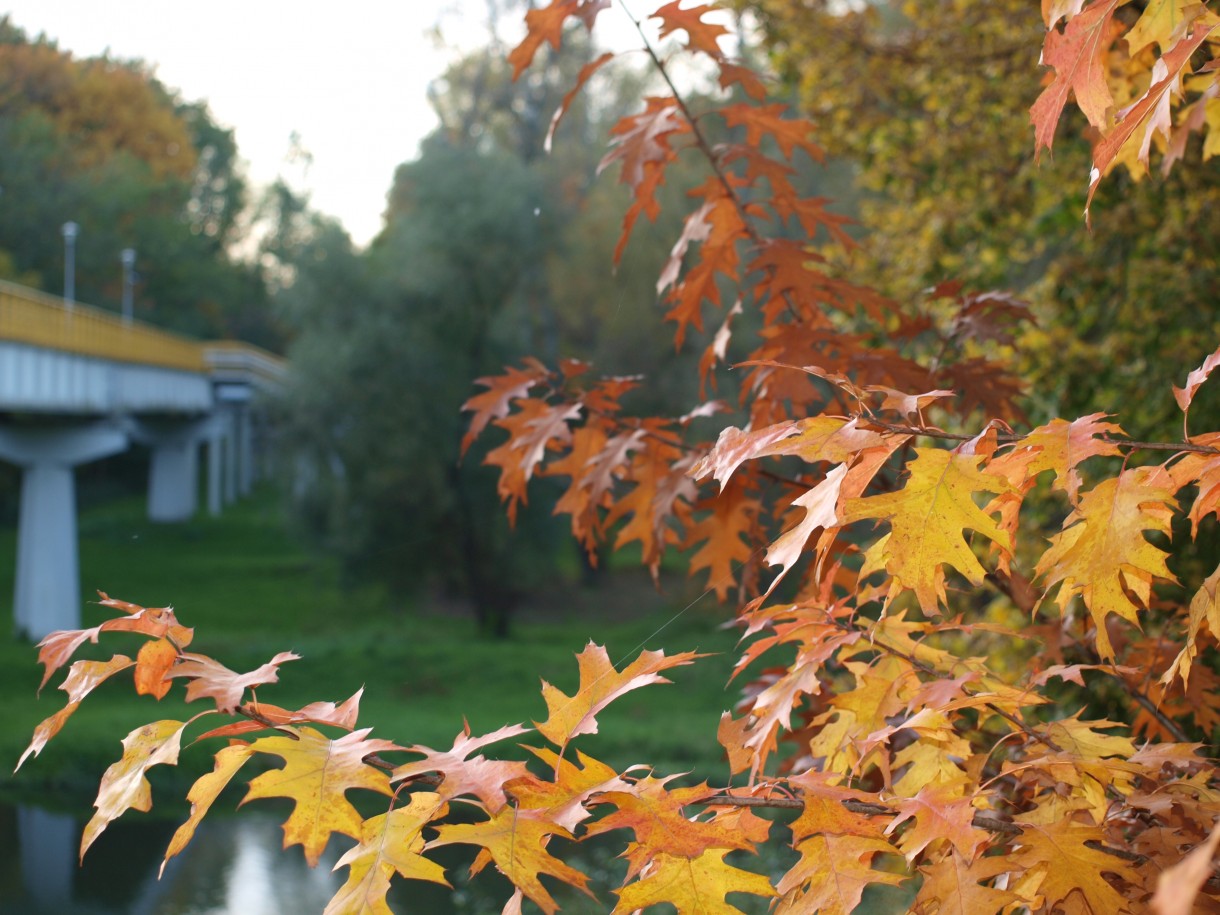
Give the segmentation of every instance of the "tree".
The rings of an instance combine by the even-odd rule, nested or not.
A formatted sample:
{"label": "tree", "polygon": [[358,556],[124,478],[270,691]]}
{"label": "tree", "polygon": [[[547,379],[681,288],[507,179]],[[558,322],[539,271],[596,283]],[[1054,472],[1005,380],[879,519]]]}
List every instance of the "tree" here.
{"label": "tree", "polygon": [[[709,590],[741,598],[739,675],[747,681],[737,714],[724,714],[718,734],[736,785],[682,785],[650,771],[616,772],[572,746],[622,693],[662,680],[698,656],[645,651],[628,664],[589,644],[578,656],[579,684],[573,694],[544,683],[548,714],[529,748],[539,765],[490,759],[480,751],[529,730],[513,724],[484,736],[464,731],[452,748],[401,747],[359,729],[335,739],[309,725],[355,728],[355,700],[294,711],[243,701],[245,689],[274,683],[287,652],[239,675],[187,650],[194,637],[169,611],[102,600],[122,615],[88,631],[50,635],[39,654],[49,677],[105,631],[141,632],[151,638],[136,661],[75,662],[65,710],[41,724],[26,756],[39,752],[96,682],[134,665],[137,687],[159,692],[188,679],[187,698],[208,700],[234,720],[206,736],[242,738],[217,751],[215,769],[188,794],[193,812],[169,846],[176,855],[226,783],[253,756],[278,756],[286,763],[253,779],[247,798],[293,797],[284,833],[314,861],[332,831],[353,837],[346,882],[330,912],[384,911],[385,889],[393,877],[445,881],[428,851],[451,843],[478,847],[475,871],[492,862],[517,888],[505,911],[556,910],[543,878],[585,888],[587,878],[552,852],[571,839],[630,829],[627,876],[614,911],[629,912],[667,902],[680,912],[740,912],[734,901],[750,896],[774,901],[774,912],[851,912],[868,886],[906,884],[916,912],[1136,912],[1212,907],[1220,890],[1211,865],[1220,832],[1215,823],[1216,572],[1196,581],[1177,567],[1177,544],[1217,521],[1220,433],[1191,430],[1191,405],[1220,361],[1219,349],[1171,393],[1183,416],[1183,441],[1145,442],[1128,438],[1107,416],[1024,419],[1013,372],[1000,361],[1021,303],[943,282],[917,313],[826,268],[823,243],[853,244],[826,204],[791,187],[785,162],[797,153],[820,158],[808,124],[757,98],[694,112],[676,91],[649,99],[615,129],[609,161],[634,195],[625,229],[649,212],[668,164],[683,152],[710,166],[660,282],[680,337],[719,307],[721,323],[700,368],[708,375],[721,370],[737,301],[762,315],[758,341],[741,365],[744,422],[702,439],[717,406],[697,406],[681,418],[633,416],[619,402],[632,381],[592,378],[582,365],[550,369],[532,360],[484,382],[468,403],[473,437],[494,426],[509,433],[487,457],[512,512],[532,477],[569,481],[558,505],[590,548],[612,532],[618,543],[639,542],[654,569],[668,547],[692,548],[691,572],[708,571]],[[1100,37],[1121,31],[1092,32],[1096,52],[1064,64],[1059,44],[1110,14],[1118,0],[1047,5],[1052,105],[1034,104],[1044,141],[1068,96],[1056,83],[1071,72],[1086,116],[1097,117],[1099,171],[1141,126],[1164,79],[1205,43],[1210,20],[1200,13],[1151,65],[1154,78],[1135,106],[1098,116],[1086,89],[1110,69]],[[103,782],[84,850],[117,814],[151,803],[143,775],[155,763],[175,763],[182,732],[193,723],[161,720],[134,732]],[[756,95],[762,87],[720,49],[723,30],[705,8],[667,4],[654,13],[663,34],[682,33],[682,50]],[[509,60],[524,68],[573,16],[592,26],[601,0],[559,0],[527,14],[528,34]],[[783,833],[792,851],[775,880],[741,867],[744,853]],[[393,797],[387,814],[361,819],[344,795],[358,789]],[[1049,529],[1023,503],[1035,494],[1058,501],[1061,519]],[[756,807],[800,812],[787,826],[758,816]],[[711,146],[703,126],[719,118],[731,141]],[[453,820],[450,804],[461,802],[475,817]]]}
{"label": "tree", "polygon": [[0,25],[0,172],[0,270],[7,277],[58,293],[63,277],[63,245],[59,228],[70,219],[82,226],[76,249],[76,287],[79,298],[97,305],[117,307],[122,291],[119,251],[133,246],[138,253],[134,306],[137,316],[176,330],[206,337],[243,335],[248,341],[278,347],[282,334],[271,320],[261,272],[232,253],[241,233],[237,218],[246,205],[246,183],[240,174],[233,132],[216,124],[204,104],[181,101],[141,63],[114,60],[108,57],[77,59],[44,39],[29,40],[5,18]]}

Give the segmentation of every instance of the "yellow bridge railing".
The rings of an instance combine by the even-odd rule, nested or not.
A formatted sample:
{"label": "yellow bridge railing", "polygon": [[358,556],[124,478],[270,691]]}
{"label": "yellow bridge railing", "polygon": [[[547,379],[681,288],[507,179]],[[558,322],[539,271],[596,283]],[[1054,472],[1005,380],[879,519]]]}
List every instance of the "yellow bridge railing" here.
{"label": "yellow bridge railing", "polygon": [[249,344],[228,341],[205,343],[166,331],[138,321],[126,322],[118,315],[79,303],[69,306],[64,299],[0,280],[0,339],[110,360],[205,373],[215,372],[219,363],[237,362],[272,381],[283,373],[283,360]]}

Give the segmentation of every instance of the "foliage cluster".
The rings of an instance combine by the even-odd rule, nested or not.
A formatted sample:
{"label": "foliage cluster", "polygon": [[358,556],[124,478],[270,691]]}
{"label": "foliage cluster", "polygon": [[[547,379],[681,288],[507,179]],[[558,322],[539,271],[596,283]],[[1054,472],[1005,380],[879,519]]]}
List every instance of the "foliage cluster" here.
{"label": "foliage cluster", "polygon": [[238,336],[263,345],[278,345],[279,333],[270,317],[263,278],[257,266],[234,258],[232,248],[243,230],[239,217],[248,202],[232,131],[215,124],[205,105],[177,99],[143,64],[104,57],[78,59],[42,38],[31,40],[4,16],[0,27],[0,277],[60,293],[64,266],[61,225],[72,220],[80,227],[75,256],[76,297],[96,305],[117,306],[122,294],[121,249],[137,249],[136,316],[170,328],[204,337]]}
{"label": "foliage cluster", "polygon": [[[701,383],[714,388],[729,361],[743,369],[736,404],[708,401],[675,418],[631,415],[621,401],[637,378],[592,378],[588,365],[568,358],[552,369],[533,359],[481,381],[467,444],[494,426],[509,436],[486,455],[512,516],[536,477],[566,481],[556,506],[592,559],[604,538],[637,546],[654,574],[668,549],[688,550],[691,573],[707,572],[708,589],[738,599],[743,699],[717,730],[736,783],[685,785],[640,766],[619,772],[580,750],[610,702],[698,660],[697,653],[648,651],[620,664],[593,643],[578,655],[579,684],[573,693],[544,682],[547,719],[534,723],[533,764],[485,756],[488,745],[532,732],[515,724],[482,735],[464,729],[450,749],[398,745],[356,728],[356,703],[315,703],[293,711],[246,698],[248,690],[274,683],[290,652],[242,674],[190,649],[195,635],[168,610],[103,599],[118,615],[89,630],[51,634],[39,649],[47,681],[81,645],[113,630],[149,636],[137,657],[75,662],[66,675],[67,707],[38,726],[24,759],[41,750],[99,681],[133,668],[138,691],[162,696],[178,683],[212,707],[186,722],[161,719],[131,733],[103,781],[81,852],[124,810],[149,808],[147,769],[176,761],[185,730],[212,713],[233,718],[202,736],[229,740],[188,795],[193,808],[167,853],[178,854],[225,785],[254,757],[284,760],[252,780],[246,799],[293,798],[284,838],[315,861],[333,832],[357,840],[341,860],[349,877],[328,912],[382,912],[391,879],[447,880],[427,851],[453,843],[476,846],[475,872],[493,863],[516,887],[504,911],[557,908],[543,879],[585,888],[588,878],[553,853],[565,842],[627,829],[627,874],[614,913],[670,904],[680,913],[737,911],[742,894],[772,901],[773,912],[851,912],[869,885],[909,885],[915,912],[1185,912],[1216,905],[1217,771],[1208,757],[1220,713],[1214,657],[1219,573],[1182,566],[1179,552],[1220,514],[1220,434],[1191,428],[1190,405],[1220,361],[1217,349],[1171,393],[1183,420],[1181,442],[1133,441],[1107,414],[1029,420],[1007,349],[1028,311],[1014,296],[939,282],[919,308],[905,307],[829,265],[825,246],[854,244],[825,200],[802,195],[791,181],[793,156],[823,157],[807,122],[768,102],[758,76],[726,56],[712,8],[669,2],[654,12],[662,32],[744,94],[696,111],[669,81],[672,63],[650,52],[669,89],[617,124],[604,162],[631,192],[623,233],[661,210],[656,193],[684,152],[710,166],[657,284],[680,345],[714,313],[718,327],[698,360]],[[1106,172],[1120,164],[1138,174],[1156,141],[1175,159],[1179,141],[1206,127],[1218,68],[1201,61],[1218,20],[1203,3],[1150,2],[1132,24],[1117,16],[1122,0],[1043,0],[1048,83],[1032,108],[1038,148],[1047,148],[1072,93],[1096,132],[1088,201]],[[527,36],[508,58],[519,75],[544,44],[560,45],[569,19],[591,28],[607,0],[556,0],[527,13]],[[775,875],[747,870],[748,854],[777,833],[787,836],[791,857]],[[390,797],[386,813],[363,819],[345,795],[358,790]],[[758,342],[738,354],[745,313],[759,316]],[[1046,531],[1032,501],[1057,506],[1059,522]],[[758,807],[797,811],[787,826],[758,815]]]}

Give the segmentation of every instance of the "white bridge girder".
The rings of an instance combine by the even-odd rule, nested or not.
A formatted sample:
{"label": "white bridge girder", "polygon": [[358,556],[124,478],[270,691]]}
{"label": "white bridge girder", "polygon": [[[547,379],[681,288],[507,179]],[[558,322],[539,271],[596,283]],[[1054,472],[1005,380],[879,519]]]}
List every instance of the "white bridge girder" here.
{"label": "white bridge girder", "polygon": [[202,414],[210,412],[214,405],[213,385],[210,378],[203,374],[160,367],[114,361],[0,340],[0,409],[8,412],[101,415],[132,413]]}

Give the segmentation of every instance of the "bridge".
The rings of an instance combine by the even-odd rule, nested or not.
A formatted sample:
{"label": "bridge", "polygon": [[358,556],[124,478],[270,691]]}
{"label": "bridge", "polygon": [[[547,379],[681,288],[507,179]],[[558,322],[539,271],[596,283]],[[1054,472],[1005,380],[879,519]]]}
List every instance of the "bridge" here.
{"label": "bridge", "polygon": [[202,342],[0,280],[0,459],[22,468],[13,613],[16,632],[32,638],[80,626],[80,596],[74,468],[142,444],[151,450],[148,496],[148,518],[162,523],[188,520],[198,509],[200,452],[206,451],[206,505],[211,515],[250,490],[256,476],[264,431],[258,396],[275,390],[286,371],[282,359],[240,341]]}

